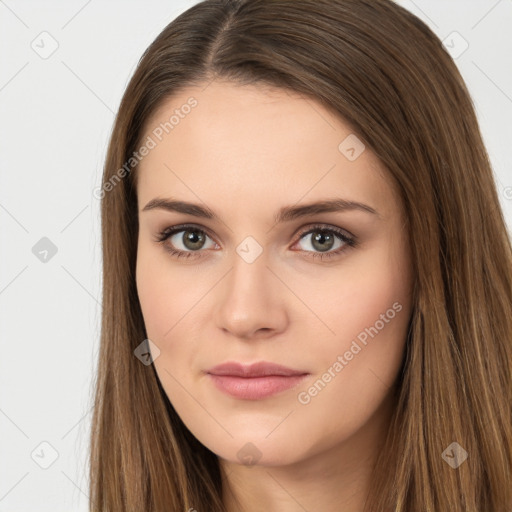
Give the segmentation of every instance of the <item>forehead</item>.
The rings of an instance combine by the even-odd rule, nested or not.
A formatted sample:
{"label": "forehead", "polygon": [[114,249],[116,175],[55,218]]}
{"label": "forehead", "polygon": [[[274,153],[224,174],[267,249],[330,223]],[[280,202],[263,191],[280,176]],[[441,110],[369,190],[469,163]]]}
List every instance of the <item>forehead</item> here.
{"label": "forehead", "polygon": [[[195,135],[206,145],[210,139],[216,147],[224,140],[226,135],[236,135],[237,141],[249,136],[259,143],[268,142],[263,149],[268,149],[281,143],[284,149],[286,142],[297,142],[298,138],[322,139],[328,132],[351,131],[349,127],[337,116],[327,110],[314,99],[289,90],[262,85],[238,85],[231,82],[214,81],[209,84],[185,88],[164,100],[145,124],[145,132],[148,134],[162,123],[171,121],[173,135]],[[276,132],[280,132],[280,137],[277,142],[274,137]],[[251,149],[246,146],[245,151]]]}
{"label": "forehead", "polygon": [[[185,88],[165,100],[146,123],[142,140],[153,139],[154,147],[141,161],[138,168],[138,191],[144,201],[166,194],[175,195],[177,188],[191,199],[200,192],[216,201],[235,191],[240,197],[256,204],[256,198],[267,198],[267,207],[285,194],[288,201],[298,201],[306,194],[309,201],[320,194],[351,195],[353,200],[363,200],[384,206],[393,192],[380,162],[368,148],[362,149],[362,143],[347,123],[313,99],[287,90],[255,85],[241,85],[215,81],[209,84]],[[347,158],[346,149],[355,148],[357,158]]]}

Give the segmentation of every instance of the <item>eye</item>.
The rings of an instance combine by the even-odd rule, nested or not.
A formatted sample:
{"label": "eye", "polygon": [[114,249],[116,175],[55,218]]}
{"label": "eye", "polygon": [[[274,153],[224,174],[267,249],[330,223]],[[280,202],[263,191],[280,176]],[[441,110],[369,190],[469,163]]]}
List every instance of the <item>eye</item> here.
{"label": "eye", "polygon": [[[167,228],[158,234],[156,240],[164,245],[165,250],[175,257],[195,257],[199,255],[193,254],[199,252],[203,249],[212,248],[205,245],[206,240],[210,238],[204,230],[191,225],[183,225],[179,226],[175,226],[171,228]],[[214,247],[218,245],[212,241]]]}
{"label": "eye", "polygon": [[[220,247],[215,243],[204,229],[191,225],[179,225],[167,228],[156,235],[156,241],[164,245],[165,250],[175,257],[179,258],[202,257],[205,249]],[[324,259],[331,258],[356,246],[356,238],[348,235],[340,229],[325,225],[316,225],[301,233],[299,240],[295,245],[304,239],[311,238],[302,250],[310,257]],[[211,241],[210,246],[206,245],[209,238]]]}
{"label": "eye", "polygon": [[[355,237],[347,235],[341,229],[323,225],[316,225],[300,235],[300,239],[298,243],[304,239],[309,238],[303,250],[308,253],[308,257],[325,259],[333,257],[351,248],[356,246],[356,241]],[[310,247],[314,250],[309,250]]]}

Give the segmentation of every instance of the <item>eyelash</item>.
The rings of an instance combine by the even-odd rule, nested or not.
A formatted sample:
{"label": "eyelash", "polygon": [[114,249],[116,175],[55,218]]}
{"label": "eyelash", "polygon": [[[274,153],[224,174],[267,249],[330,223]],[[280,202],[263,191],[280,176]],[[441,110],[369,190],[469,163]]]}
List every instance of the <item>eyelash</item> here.
{"label": "eyelash", "polygon": [[[336,256],[358,245],[355,237],[350,237],[337,228],[335,228],[321,224],[310,226],[306,231],[300,233],[297,241],[306,235],[311,234],[316,231],[321,231],[329,233],[333,233],[338,236],[345,245],[334,251],[325,253],[309,251],[301,251],[308,253],[308,257],[319,258],[322,260],[326,260]],[[207,231],[194,225],[188,224],[184,224],[166,228],[157,234],[156,241],[163,244],[166,251],[172,256],[178,258],[182,257],[186,258],[195,257],[196,254],[202,252],[201,250],[197,251],[185,251],[177,250],[164,243],[173,235],[182,231],[195,230],[212,238]]]}

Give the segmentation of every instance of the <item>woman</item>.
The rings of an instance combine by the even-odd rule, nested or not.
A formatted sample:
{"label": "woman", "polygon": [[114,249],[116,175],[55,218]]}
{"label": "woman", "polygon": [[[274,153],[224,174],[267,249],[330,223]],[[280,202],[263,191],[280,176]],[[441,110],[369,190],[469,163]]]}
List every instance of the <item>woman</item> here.
{"label": "woman", "polygon": [[504,512],[512,509],[512,249],[470,96],[456,67],[436,36],[408,11],[387,0],[208,0],[198,3],[169,24],[145,52],[125,92],[112,133],[102,184],[103,296],[102,334],[91,445],[91,510],[160,511],[290,511],[294,510]]}

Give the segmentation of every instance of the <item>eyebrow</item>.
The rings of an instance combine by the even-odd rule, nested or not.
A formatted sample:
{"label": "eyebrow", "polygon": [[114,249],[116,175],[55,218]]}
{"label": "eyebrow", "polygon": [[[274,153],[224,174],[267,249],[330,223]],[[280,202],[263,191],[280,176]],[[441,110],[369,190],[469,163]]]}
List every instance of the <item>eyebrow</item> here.
{"label": "eyebrow", "polygon": [[[338,198],[334,198],[296,206],[295,205],[282,207],[277,213],[274,218],[276,224],[290,221],[300,218],[317,214],[324,213],[351,211],[357,210],[380,217],[380,215],[374,208],[362,203]],[[209,219],[219,220],[219,217],[211,210],[207,207],[198,204],[170,199],[155,198],[148,202],[142,210],[143,212],[158,209],[162,209],[171,212],[176,212]]]}

